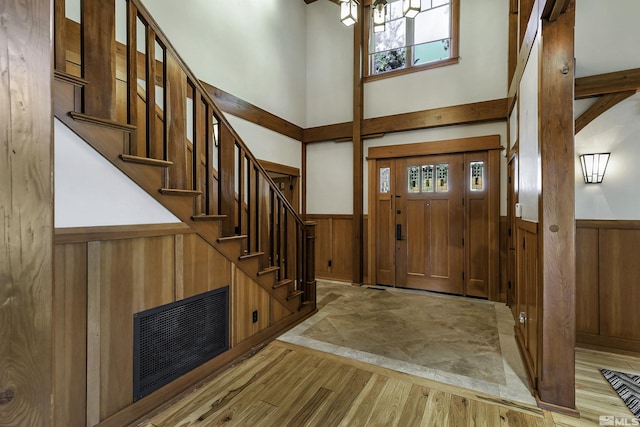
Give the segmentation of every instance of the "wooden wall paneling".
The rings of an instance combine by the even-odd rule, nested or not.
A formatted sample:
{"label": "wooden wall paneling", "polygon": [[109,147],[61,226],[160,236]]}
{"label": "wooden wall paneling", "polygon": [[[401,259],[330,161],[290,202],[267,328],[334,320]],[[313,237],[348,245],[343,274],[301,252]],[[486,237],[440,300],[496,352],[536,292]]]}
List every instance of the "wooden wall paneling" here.
{"label": "wooden wall paneling", "polygon": [[508,278],[508,247],[507,216],[501,216],[499,222],[499,236],[500,242],[499,259],[500,267],[499,272],[500,276],[499,301],[508,304],[507,298]]}
{"label": "wooden wall paneling", "polygon": [[186,112],[186,103],[187,85],[186,76],[179,64],[172,55],[167,55],[167,79],[166,83],[168,104],[166,113],[167,133],[167,159],[174,164],[168,169],[169,175],[169,188],[182,189],[189,189],[188,170],[187,151],[185,134]]}
{"label": "wooden wall paneling", "polygon": [[576,228],[576,331],[580,333],[586,333],[598,335],[600,331],[599,294],[599,233],[598,229],[592,228]]}
{"label": "wooden wall paneling", "polygon": [[286,318],[292,314],[292,312],[275,298],[271,297],[270,300],[271,317],[270,324],[274,324]]}
{"label": "wooden wall paneling", "polygon": [[90,82],[84,89],[84,113],[90,115],[112,120],[116,120],[115,57],[115,0],[96,1],[82,0],[81,5],[83,28],[82,34],[83,40],[82,62],[83,68],[83,77]]}
{"label": "wooden wall paneling", "polygon": [[499,232],[500,210],[500,192],[501,160],[502,150],[490,150],[488,153],[488,163],[489,167],[488,174],[488,186],[489,190],[488,199],[489,254],[488,257],[488,299],[494,301],[506,301],[500,298],[500,247]]}
{"label": "wooden wall paneling", "polygon": [[53,395],[54,425],[65,426],[77,426],[86,425],[86,369],[81,367],[86,367],[87,331],[87,245],[83,243],[60,245],[55,246],[55,281],[53,298],[54,364],[54,391]]}
{"label": "wooden wall paneling", "polygon": [[607,336],[631,340],[640,341],[640,317],[633,314],[633,307],[637,306],[634,302],[640,301],[640,287],[638,287],[638,277],[640,277],[640,264],[637,259],[640,252],[640,230],[630,230],[600,229],[599,234],[599,245],[600,269],[599,273],[600,309],[600,334]]}
{"label": "wooden wall paneling", "polygon": [[342,280],[350,281],[353,275],[354,264],[351,257],[352,251],[352,242],[350,238],[352,234],[352,228],[356,222],[349,218],[332,218],[331,234],[332,262],[331,273],[332,277]]}
{"label": "wooden wall paneling", "polygon": [[575,2],[572,1],[565,13],[554,22],[542,21],[542,36],[540,60],[539,119],[540,126],[539,149],[541,176],[541,189],[539,193],[540,243],[542,316],[540,320],[540,357],[538,391],[540,406],[576,414],[575,397],[575,241],[574,122],[573,112],[574,96],[574,46]]}
{"label": "wooden wall paneling", "polygon": [[[269,326],[271,317],[270,312],[270,302],[271,298],[269,294],[243,272],[233,266],[233,282],[231,296],[232,336],[232,346],[235,346],[263,330]],[[252,315],[255,310],[258,314],[258,320],[254,323],[252,320]]]}
{"label": "wooden wall paneling", "polygon": [[377,160],[373,159],[367,159],[368,163],[368,187],[369,191],[368,200],[368,220],[367,237],[368,241],[367,250],[368,268],[367,279],[367,283],[371,285],[377,284],[377,275],[376,271],[377,267],[376,253],[377,241],[377,231],[376,227],[377,221],[377,212],[376,210],[377,198],[373,197],[373,192],[377,190],[378,175],[377,168]]}
{"label": "wooden wall paneling", "polygon": [[[87,407],[98,413],[88,413],[88,422],[94,422],[96,414],[100,421],[132,404],[133,348],[133,314],[174,301],[174,236],[158,237],[89,243],[88,262],[90,269],[96,268],[89,276],[89,290],[90,323],[89,330],[92,334],[88,340],[88,358],[87,365],[93,370],[98,368],[98,372],[87,373],[88,387],[96,387],[92,395],[87,397]],[[97,397],[99,402],[88,402]]]}
{"label": "wooden wall paneling", "polygon": [[0,6],[2,21],[0,29],[0,137],[0,180],[2,187],[0,194],[0,232],[2,236],[0,266],[0,392],[7,400],[0,405],[0,425],[51,425],[52,413],[51,397],[52,391],[52,323],[53,265],[53,157],[52,102],[53,58],[51,34],[53,18],[51,2],[42,0],[3,0]]}
{"label": "wooden wall paneling", "polygon": [[439,154],[443,154],[460,153],[474,151],[501,149],[499,134],[486,136],[463,138],[422,143],[412,144],[404,144],[389,146],[373,147],[369,148],[367,159],[378,159],[423,156]]}
{"label": "wooden wall paneling", "polygon": [[331,278],[331,268],[329,264],[332,260],[331,246],[332,242],[331,225],[331,219],[313,215],[308,215],[307,218],[316,222],[316,245],[315,250],[316,264],[316,277],[325,278]]}
{"label": "wooden wall paneling", "polygon": [[186,298],[195,295],[212,290],[231,285],[231,263],[214,248],[198,235],[193,234],[184,236],[183,243],[183,251],[182,258],[177,258],[177,264],[182,264],[184,281],[184,293],[182,298]]}
{"label": "wooden wall paneling", "polygon": [[371,284],[369,276],[369,237],[368,218],[368,214],[363,215],[363,251],[364,249],[363,257],[363,261],[364,283],[367,284]]}

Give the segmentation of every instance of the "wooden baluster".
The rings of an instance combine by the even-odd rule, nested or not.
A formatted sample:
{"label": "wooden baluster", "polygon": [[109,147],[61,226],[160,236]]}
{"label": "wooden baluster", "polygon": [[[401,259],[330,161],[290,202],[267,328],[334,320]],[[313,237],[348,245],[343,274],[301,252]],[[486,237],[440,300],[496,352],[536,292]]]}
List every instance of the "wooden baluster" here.
{"label": "wooden baluster", "polygon": [[[280,205],[273,188],[269,188],[270,215],[269,219],[270,227],[270,231],[268,239],[269,253],[274,265],[281,266],[282,259],[282,255],[279,249],[279,235],[281,227],[280,221]],[[280,280],[286,278],[286,272],[281,269],[278,273]]]}
{"label": "wooden baluster", "polygon": [[[137,30],[137,20],[138,12],[136,7],[130,0],[127,4],[127,79],[128,101],[128,123],[137,126],[136,131],[130,136],[129,154],[142,157],[147,157],[147,152],[146,147],[147,143],[146,138],[147,134],[146,129],[141,129],[138,111],[139,103],[143,102],[138,95],[138,63]],[[144,124],[144,117],[141,122]]]}
{"label": "wooden baluster", "polygon": [[179,63],[174,59],[173,55],[167,55],[166,60],[165,96],[167,100],[166,104],[165,118],[165,122],[167,137],[167,143],[165,148],[167,153],[167,160],[172,161],[173,165],[168,170],[168,187],[178,189],[188,189],[187,174],[187,150],[185,134],[186,112],[186,103],[187,83],[186,76]]}
{"label": "wooden baluster", "polygon": [[[158,159],[165,160],[165,154],[164,141],[158,137],[156,103],[156,81],[157,63],[155,59],[155,33],[149,25],[146,25],[146,82],[146,108],[147,130],[147,153],[148,157]],[[166,88],[166,82],[163,82],[163,87]]]}
{"label": "wooden baluster", "polygon": [[115,120],[116,115],[115,40],[115,0],[82,0],[82,31],[83,47],[82,54],[83,76],[90,83],[85,87],[84,98],[84,113],[90,115],[106,119]]}
{"label": "wooden baluster", "polygon": [[207,214],[207,192],[206,183],[203,181],[206,176],[206,170],[208,162],[206,156],[207,151],[206,148],[209,142],[207,134],[206,115],[207,111],[206,104],[204,104],[200,91],[192,87],[194,115],[193,152],[193,189],[197,191],[201,191],[203,194],[195,199],[195,215]]}
{"label": "wooden baluster", "polygon": [[222,124],[220,128],[218,181],[219,212],[227,216],[222,225],[222,236],[229,236],[235,234],[235,219],[234,210],[236,205],[235,200],[235,164],[234,155],[235,139],[226,125]]}
{"label": "wooden baluster", "polygon": [[66,32],[66,23],[65,0],[55,0],[54,18],[55,32],[54,31],[55,42],[54,46],[55,50],[55,69],[59,71],[66,72],[66,41],[67,37]]}
{"label": "wooden baluster", "polygon": [[[245,218],[246,220],[245,207],[245,194],[246,190],[245,185],[246,183],[245,178],[245,152],[243,147],[238,144],[238,158],[236,159],[238,163],[238,171],[237,175],[238,189],[237,212],[238,216],[237,220],[238,234],[246,234],[246,225]],[[246,238],[243,243],[246,243]]]}
{"label": "wooden baluster", "polygon": [[306,246],[305,279],[305,283],[303,301],[315,301],[316,296],[315,293],[316,286],[315,279],[315,230],[316,222],[305,221],[306,231]]}

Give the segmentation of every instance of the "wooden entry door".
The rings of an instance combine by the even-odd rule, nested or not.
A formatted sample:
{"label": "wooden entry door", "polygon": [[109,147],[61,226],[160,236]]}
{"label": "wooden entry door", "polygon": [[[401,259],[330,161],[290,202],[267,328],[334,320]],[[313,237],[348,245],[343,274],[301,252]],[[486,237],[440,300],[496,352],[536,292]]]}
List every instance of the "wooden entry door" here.
{"label": "wooden entry door", "polygon": [[464,214],[463,205],[464,189],[463,154],[448,154],[378,161],[379,174],[376,222],[378,243],[377,248],[377,282],[381,284],[459,294],[464,294],[463,280],[464,254],[462,243],[464,232]]}
{"label": "wooden entry door", "polygon": [[462,276],[464,255],[462,245],[464,227],[463,202],[463,154],[418,157],[396,160],[396,239],[395,243],[396,271],[396,286],[444,292],[462,295],[464,293]]}

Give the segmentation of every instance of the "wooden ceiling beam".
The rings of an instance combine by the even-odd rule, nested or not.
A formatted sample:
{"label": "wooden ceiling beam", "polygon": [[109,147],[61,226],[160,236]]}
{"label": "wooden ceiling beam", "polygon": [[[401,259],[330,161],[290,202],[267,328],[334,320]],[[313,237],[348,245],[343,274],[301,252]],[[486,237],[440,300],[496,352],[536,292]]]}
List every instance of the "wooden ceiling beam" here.
{"label": "wooden ceiling beam", "polygon": [[580,99],[605,95],[606,94],[629,91],[631,90],[636,91],[640,90],[640,68],[589,76],[575,79],[575,98]]}
{"label": "wooden ceiling beam", "polygon": [[575,135],[579,132],[591,122],[608,110],[636,93],[635,89],[630,91],[618,92],[619,93],[606,94],[601,97],[581,115],[575,120]]}

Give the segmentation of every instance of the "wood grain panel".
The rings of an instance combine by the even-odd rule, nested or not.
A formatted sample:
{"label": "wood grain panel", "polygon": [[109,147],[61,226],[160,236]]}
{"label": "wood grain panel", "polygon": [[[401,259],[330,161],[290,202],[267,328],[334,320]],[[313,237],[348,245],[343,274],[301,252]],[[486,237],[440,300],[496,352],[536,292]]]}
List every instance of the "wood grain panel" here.
{"label": "wood grain panel", "polygon": [[423,277],[429,273],[429,260],[433,254],[429,254],[429,244],[430,240],[425,228],[430,228],[431,222],[430,212],[427,208],[427,203],[423,200],[407,200],[406,207],[406,230],[403,234],[407,241],[407,274],[413,276],[418,276]]}
{"label": "wood grain panel", "polygon": [[55,249],[55,281],[53,298],[54,362],[54,425],[75,426],[86,425],[86,369],[78,369],[86,365],[87,331],[87,249],[86,244],[57,245]]}
{"label": "wood grain panel", "polygon": [[640,340],[640,316],[633,315],[634,302],[640,301],[640,287],[637,286],[640,275],[640,264],[637,259],[640,252],[640,230],[601,230],[599,234],[599,245],[600,267],[599,277],[600,285],[600,331],[602,335],[632,340]]}
{"label": "wood grain panel", "polygon": [[89,115],[112,120],[116,120],[116,95],[115,26],[115,0],[96,1],[82,1],[82,20],[84,27],[82,32],[83,42],[82,60],[83,68],[83,77],[90,82],[85,88],[84,105],[84,113]]}
{"label": "wood grain panel", "polygon": [[52,313],[53,203],[52,95],[53,63],[51,31],[52,20],[52,2],[41,0],[3,0],[0,6],[0,118],[0,210],[0,326],[0,394],[14,396],[11,400],[0,405],[0,425],[24,425],[51,426],[52,361],[51,336]]}
{"label": "wood grain panel", "polygon": [[[233,347],[265,329],[269,326],[270,320],[270,295],[248,276],[240,270],[234,267],[233,270],[233,279],[231,300],[232,316],[231,334]],[[252,314],[255,310],[258,314],[258,320],[254,323],[252,320]]]}
{"label": "wood grain panel", "polygon": [[319,218],[308,215],[308,218],[316,222],[316,240],[315,255],[316,277],[325,278],[331,277],[329,263],[332,258],[331,249],[331,243],[332,239],[331,232],[331,218]]}
{"label": "wood grain panel", "polygon": [[[174,238],[170,236],[101,242],[94,244],[88,255],[88,263],[99,270],[91,275],[97,282],[89,281],[88,286],[91,292],[98,294],[99,307],[92,307],[99,311],[99,337],[99,374],[98,378],[99,404],[99,419],[104,419],[132,403],[133,349],[133,314],[174,301]],[[93,366],[90,352],[88,365]]]}
{"label": "wood grain panel", "polygon": [[183,236],[183,251],[181,259],[176,259],[177,263],[182,263],[183,267],[183,285],[184,293],[182,298],[187,298],[191,296],[230,285],[231,283],[231,263],[222,255],[203,239],[199,235],[192,234]]}
{"label": "wood grain panel", "polygon": [[488,237],[488,213],[486,207],[486,200],[480,199],[472,199],[467,203],[468,215],[468,240],[465,241],[465,247],[468,252],[467,277],[465,277],[467,295],[485,298],[488,297],[488,256],[489,252]]}
{"label": "wood grain panel", "polygon": [[637,91],[640,87],[640,68],[631,69],[583,77],[575,79],[575,98],[580,99],[590,97],[599,96],[612,93],[630,91]]}
{"label": "wood grain panel", "polygon": [[600,319],[599,312],[599,242],[598,233],[598,229],[578,228],[576,230],[576,331],[580,333],[585,333],[598,335]]}
{"label": "wood grain panel", "polygon": [[411,144],[405,144],[389,146],[375,147],[369,148],[367,158],[374,159],[408,157],[455,153],[461,153],[469,151],[476,151],[498,149],[502,149],[499,135],[491,135],[489,136],[475,137]]}
{"label": "wood grain panel", "polygon": [[291,315],[292,313],[290,310],[274,298],[271,298],[271,319],[270,324],[273,324],[282,320]]}
{"label": "wood grain panel", "polygon": [[449,200],[431,200],[431,218],[430,241],[432,249],[430,254],[431,268],[430,275],[445,278],[451,277],[451,263],[449,250],[450,240],[450,230],[454,225],[451,224]]}
{"label": "wood grain panel", "polygon": [[350,281],[353,274],[352,245],[352,231],[353,221],[350,219],[334,219],[332,221],[332,264],[331,271],[332,277],[343,280]]}

